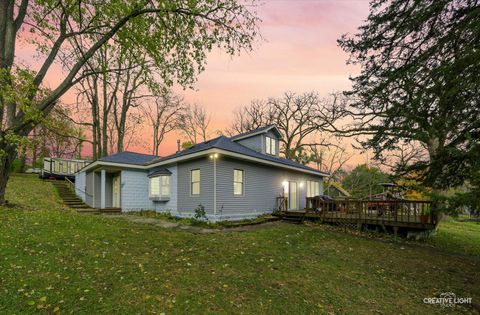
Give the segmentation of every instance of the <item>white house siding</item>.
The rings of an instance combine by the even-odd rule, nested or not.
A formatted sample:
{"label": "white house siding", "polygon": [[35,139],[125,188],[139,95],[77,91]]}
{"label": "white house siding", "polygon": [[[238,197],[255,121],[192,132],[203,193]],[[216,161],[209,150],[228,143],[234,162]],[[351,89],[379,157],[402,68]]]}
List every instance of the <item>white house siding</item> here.
{"label": "white house siding", "polygon": [[172,173],[170,185],[170,201],[152,201],[149,197],[149,184],[148,171],[136,170],[121,170],[121,207],[123,211],[154,210],[160,212],[169,212],[173,215],[177,215],[177,166],[171,166],[166,168]]}
{"label": "white house siding", "polygon": [[86,200],[86,172],[80,172],[76,174],[75,175],[75,189],[76,195],[80,198],[85,202]]}

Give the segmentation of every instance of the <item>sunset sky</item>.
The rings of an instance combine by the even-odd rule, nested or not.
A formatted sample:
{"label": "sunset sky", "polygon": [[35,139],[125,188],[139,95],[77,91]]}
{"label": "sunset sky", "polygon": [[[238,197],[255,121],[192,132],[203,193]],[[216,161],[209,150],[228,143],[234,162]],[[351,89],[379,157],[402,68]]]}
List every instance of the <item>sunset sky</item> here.
{"label": "sunset sky", "polygon": [[[300,92],[317,91],[322,95],[326,95],[330,92],[344,90],[350,88],[349,76],[358,73],[358,68],[346,64],[347,55],[337,46],[336,40],[344,33],[354,33],[359,25],[366,19],[368,12],[368,0],[362,0],[266,0],[257,10],[262,21],[259,25],[263,40],[258,43],[254,51],[231,57],[219,51],[212,52],[208,57],[206,71],[199,75],[195,90],[177,91],[185,96],[187,101],[202,104],[212,115],[212,129],[221,130],[228,126],[232,119],[232,111],[236,108],[248,104],[251,100],[279,96],[286,91]],[[175,152],[177,135],[171,134],[161,146],[162,156]],[[36,63],[32,58],[33,53],[28,46],[19,46],[16,54],[35,67]],[[54,88],[62,76],[60,68],[56,68],[48,74],[48,85]],[[62,99],[67,103],[75,101],[75,93],[70,93]],[[138,146],[128,149],[138,151],[148,151],[145,147]],[[360,162],[361,158],[357,156],[352,162]]]}

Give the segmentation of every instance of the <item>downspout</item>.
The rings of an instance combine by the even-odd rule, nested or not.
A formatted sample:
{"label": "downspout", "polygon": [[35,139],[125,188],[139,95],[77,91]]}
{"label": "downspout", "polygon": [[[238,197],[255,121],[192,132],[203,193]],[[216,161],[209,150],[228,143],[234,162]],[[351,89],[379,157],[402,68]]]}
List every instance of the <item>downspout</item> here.
{"label": "downspout", "polygon": [[216,178],[216,158],[214,154],[213,162],[214,174],[214,178],[213,182],[214,186],[214,214],[216,217],[217,213],[217,195]]}

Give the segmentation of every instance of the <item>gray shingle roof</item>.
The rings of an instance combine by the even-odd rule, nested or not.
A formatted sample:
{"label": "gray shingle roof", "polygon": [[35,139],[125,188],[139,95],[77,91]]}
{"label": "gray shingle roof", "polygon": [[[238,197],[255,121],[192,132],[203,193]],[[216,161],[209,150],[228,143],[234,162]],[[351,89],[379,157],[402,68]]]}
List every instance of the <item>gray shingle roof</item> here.
{"label": "gray shingle roof", "polygon": [[159,158],[159,156],[146,154],[137,153],[135,152],[126,151],[122,152],[111,155],[98,159],[99,161],[117,163],[128,164],[139,165],[143,165],[150,161],[154,159]]}
{"label": "gray shingle roof", "polygon": [[205,142],[197,144],[187,149],[168,156],[156,159],[149,162],[146,164],[154,164],[152,163],[167,161],[171,159],[184,156],[214,148],[220,149],[235,153],[242,154],[247,156],[281,164],[292,167],[316,172],[323,176],[327,174],[311,167],[283,158],[264,154],[263,154],[240,144],[224,136],[221,136]]}
{"label": "gray shingle roof", "polygon": [[229,139],[235,140],[241,138],[245,138],[251,135],[254,135],[262,133],[267,131],[273,128],[275,128],[277,127],[273,124],[271,124],[269,125],[255,129],[250,131],[233,136]]}
{"label": "gray shingle roof", "polygon": [[[100,159],[97,161],[137,165],[141,165],[148,166],[158,162],[162,162],[215,148],[271,162],[287,166],[310,171],[318,173],[320,175],[328,175],[328,174],[307,166],[284,158],[263,154],[240,144],[235,141],[237,138],[264,132],[271,129],[275,125],[270,125],[239,135],[230,138],[222,136],[194,145],[189,148],[165,157],[161,157],[154,155],[144,154],[126,151],[108,156]],[[156,173],[161,174],[166,171],[163,169],[154,169],[150,175],[152,175]]]}
{"label": "gray shingle roof", "polygon": [[156,169],[152,172],[148,174],[148,177],[151,177],[159,175],[171,175],[172,173],[168,169],[164,168],[159,168],[161,169]]}

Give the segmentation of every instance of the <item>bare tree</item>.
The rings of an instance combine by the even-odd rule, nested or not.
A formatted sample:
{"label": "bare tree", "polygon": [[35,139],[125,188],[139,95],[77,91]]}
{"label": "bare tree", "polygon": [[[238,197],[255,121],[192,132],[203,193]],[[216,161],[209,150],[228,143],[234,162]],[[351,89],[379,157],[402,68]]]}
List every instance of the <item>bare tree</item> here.
{"label": "bare tree", "polygon": [[328,187],[332,181],[341,182],[342,171],[346,163],[352,158],[353,154],[347,150],[347,147],[342,143],[342,139],[339,137],[333,137],[333,139],[323,139],[309,146],[309,149],[312,163],[314,163],[317,169],[324,171],[331,175],[325,180],[325,186]]}
{"label": "bare tree", "polygon": [[286,92],[281,98],[271,98],[264,102],[260,101],[254,101],[248,106],[238,111],[235,116],[234,121],[230,129],[236,132],[245,132],[269,124],[275,124],[282,134],[281,147],[281,152],[286,158],[306,163],[306,155],[309,147],[317,145],[324,145],[324,143],[316,143],[314,140],[319,134],[328,130],[332,124],[343,116],[344,98],[339,94],[333,94],[328,98],[322,98],[315,92],[297,94],[290,92]]}
{"label": "bare tree", "polygon": [[206,141],[208,137],[209,133],[209,128],[211,120],[211,115],[207,113],[206,109],[200,105],[196,104],[186,107],[185,109],[179,117],[178,124],[179,129],[181,130],[191,144],[195,144],[201,141]]}
{"label": "bare tree", "polygon": [[232,125],[225,132],[231,136],[250,131],[261,127],[270,124],[272,119],[268,105],[266,101],[258,100],[253,100],[248,106],[240,108],[234,111],[234,119]]}
{"label": "bare tree", "polygon": [[170,91],[166,91],[159,96],[153,98],[153,102],[148,104],[144,111],[146,117],[153,129],[153,133],[152,154],[159,155],[159,147],[167,134],[178,128],[179,119],[185,110],[184,102],[182,97],[174,94]]}
{"label": "bare tree", "polygon": [[[102,157],[114,152],[121,152],[128,146],[126,142],[132,142],[132,132],[138,122],[140,115],[139,111],[134,110],[139,107],[142,99],[151,96],[152,92],[157,90],[160,84],[156,82],[154,64],[147,60],[145,54],[127,53],[115,45],[106,45],[87,63],[93,74],[85,78],[77,87],[79,99],[85,107],[90,109],[93,149],[94,158]],[[113,63],[114,68],[107,71]]]}

